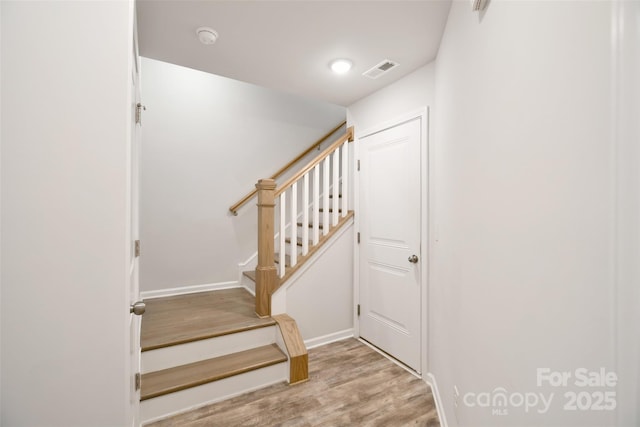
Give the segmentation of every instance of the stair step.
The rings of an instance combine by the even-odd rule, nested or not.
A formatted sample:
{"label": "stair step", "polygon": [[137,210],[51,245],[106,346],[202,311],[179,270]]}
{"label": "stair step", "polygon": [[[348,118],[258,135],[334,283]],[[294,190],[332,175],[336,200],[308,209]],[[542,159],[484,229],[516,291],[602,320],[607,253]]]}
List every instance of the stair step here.
{"label": "stair step", "polygon": [[244,271],[243,274],[246,278],[247,277],[254,282],[256,282],[256,275],[255,270],[251,270],[249,271]]}
{"label": "stair step", "polygon": [[[302,222],[298,222],[297,225],[298,227],[302,227],[303,226]],[[308,226],[310,227],[308,228],[313,228],[314,225],[310,223]],[[319,229],[323,229],[323,225],[321,224],[319,224]]]}
{"label": "stair step", "polygon": [[184,365],[243,351],[274,343],[278,333],[277,327],[274,325],[225,335],[157,349],[143,352],[141,359],[141,373],[144,374]]}
{"label": "stair step", "polygon": [[141,335],[141,346],[143,352],[162,348],[259,328],[271,326],[276,323],[270,318],[261,319],[255,313],[255,297],[242,288],[229,289],[145,300],[146,306],[146,312],[142,318]]}
{"label": "stair step", "polygon": [[141,400],[142,401],[194,387],[240,374],[287,361],[287,357],[274,343],[265,346],[189,364],[149,373],[142,375]]}

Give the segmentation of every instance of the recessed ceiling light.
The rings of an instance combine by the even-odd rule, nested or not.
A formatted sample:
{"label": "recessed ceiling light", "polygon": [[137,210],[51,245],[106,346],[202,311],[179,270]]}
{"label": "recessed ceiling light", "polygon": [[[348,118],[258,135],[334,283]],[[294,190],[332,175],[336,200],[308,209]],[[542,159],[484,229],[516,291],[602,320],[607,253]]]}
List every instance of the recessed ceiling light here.
{"label": "recessed ceiling light", "polygon": [[214,44],[218,38],[218,33],[211,28],[207,27],[201,27],[196,30],[196,33],[201,43],[208,45]]}
{"label": "recessed ceiling light", "polygon": [[333,61],[332,61],[330,65],[330,67],[334,73],[339,74],[344,74],[348,72],[351,68],[353,64],[351,60],[345,59],[337,59]]}

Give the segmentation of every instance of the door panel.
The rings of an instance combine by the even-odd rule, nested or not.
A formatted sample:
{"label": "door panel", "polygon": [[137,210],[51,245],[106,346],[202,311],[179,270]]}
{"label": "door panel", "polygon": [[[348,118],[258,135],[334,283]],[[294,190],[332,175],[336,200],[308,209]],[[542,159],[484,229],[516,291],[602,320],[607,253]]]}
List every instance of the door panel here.
{"label": "door panel", "polygon": [[420,161],[421,119],[417,118],[364,138],[360,139],[361,166],[360,175],[360,224],[361,236],[360,259],[360,336],[420,373],[421,325],[420,321],[421,305],[420,262],[414,264],[408,260],[413,255],[420,257],[420,228],[421,208]]}

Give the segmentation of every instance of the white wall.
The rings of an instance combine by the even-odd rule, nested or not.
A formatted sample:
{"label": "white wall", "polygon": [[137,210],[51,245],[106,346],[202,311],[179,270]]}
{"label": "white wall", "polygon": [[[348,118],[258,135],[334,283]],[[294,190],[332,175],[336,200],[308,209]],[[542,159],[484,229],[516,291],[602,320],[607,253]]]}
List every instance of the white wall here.
{"label": "white wall", "polygon": [[129,380],[127,367],[128,294],[126,288],[126,202],[127,139],[129,135],[129,65],[134,6],[129,2],[25,2],[2,1],[1,33],[2,175],[1,297],[2,399],[0,422],[6,426],[124,426],[127,420]]}
{"label": "white wall", "polygon": [[355,126],[356,135],[360,135],[381,123],[391,120],[424,107],[433,105],[434,95],[434,80],[435,66],[433,62],[422,67],[401,79],[369,96],[358,101],[348,107],[347,117],[349,126]]}
{"label": "white wall", "polygon": [[[453,4],[436,63],[435,162],[435,235],[430,282],[430,369],[437,379],[449,425],[533,426],[538,425],[589,426],[614,425],[615,414],[610,411],[565,411],[566,392],[616,391],[614,387],[580,388],[571,377],[566,387],[537,387],[537,368],[574,372],[578,368],[615,370],[616,272],[616,220],[617,164],[612,111],[611,70],[611,2],[528,2],[492,1],[484,14],[472,13],[466,0]],[[549,412],[542,414],[507,405],[508,415],[492,415],[491,408],[469,407],[461,400],[455,409],[452,387],[457,386],[462,394],[488,392],[502,386],[508,393],[555,393]],[[638,379],[625,377],[620,384]]]}
{"label": "white wall", "polygon": [[613,39],[613,45],[615,49],[614,77],[613,82],[616,98],[612,108],[616,127],[615,134],[617,146],[617,223],[617,269],[616,273],[617,297],[617,370],[622,380],[618,392],[618,414],[617,425],[626,426],[640,425],[640,340],[640,274],[640,182],[640,81],[640,2],[621,1],[614,4],[614,13],[617,19]]}
{"label": "white wall", "polygon": [[141,290],[147,291],[195,285],[238,281],[238,263],[245,261],[256,251],[256,226],[257,216],[254,199],[241,209],[237,217],[230,216],[228,208],[253,188],[258,179],[268,177],[345,118],[345,107],[310,100],[210,74],[154,60],[142,58],[143,102],[147,107],[143,121],[141,212]]}

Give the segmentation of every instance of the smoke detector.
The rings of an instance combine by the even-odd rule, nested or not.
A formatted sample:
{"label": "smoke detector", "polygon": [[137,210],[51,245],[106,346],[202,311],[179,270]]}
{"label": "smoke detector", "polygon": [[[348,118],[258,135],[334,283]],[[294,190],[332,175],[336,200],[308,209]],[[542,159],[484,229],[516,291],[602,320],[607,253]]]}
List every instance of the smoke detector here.
{"label": "smoke detector", "polygon": [[376,79],[382,75],[388,72],[399,65],[399,63],[386,59],[381,62],[370,69],[363,73],[362,75],[372,79]]}
{"label": "smoke detector", "polygon": [[202,44],[209,45],[214,44],[218,38],[218,34],[214,29],[207,27],[201,27],[196,30],[197,36]]}

